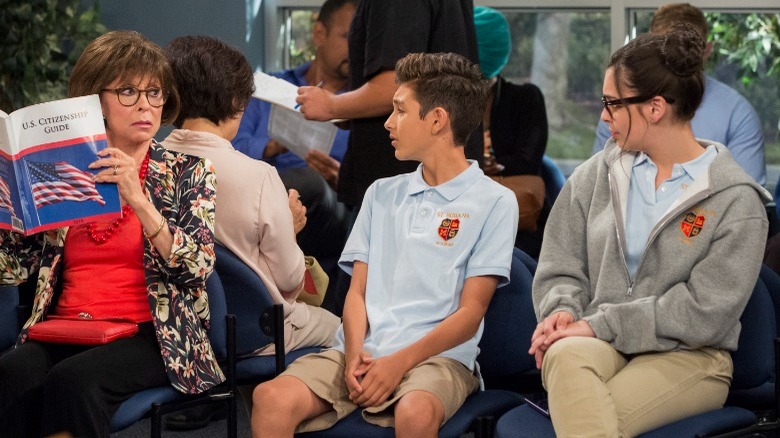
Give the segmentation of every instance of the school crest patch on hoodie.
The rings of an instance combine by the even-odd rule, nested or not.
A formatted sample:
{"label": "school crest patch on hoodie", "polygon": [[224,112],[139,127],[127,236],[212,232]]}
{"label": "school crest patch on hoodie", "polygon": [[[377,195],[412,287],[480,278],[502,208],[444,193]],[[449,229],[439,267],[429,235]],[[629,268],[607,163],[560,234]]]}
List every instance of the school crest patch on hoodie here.
{"label": "school crest patch on hoodie", "polygon": [[682,233],[688,238],[692,238],[700,234],[704,226],[706,220],[705,216],[701,214],[697,214],[690,210],[686,215],[680,225]]}

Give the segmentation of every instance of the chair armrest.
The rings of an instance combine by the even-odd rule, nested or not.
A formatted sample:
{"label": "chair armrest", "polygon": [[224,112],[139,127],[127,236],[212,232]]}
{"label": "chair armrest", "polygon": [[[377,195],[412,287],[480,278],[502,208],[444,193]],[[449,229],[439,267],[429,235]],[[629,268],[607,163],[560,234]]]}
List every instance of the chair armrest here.
{"label": "chair armrest", "polygon": [[275,372],[277,376],[286,369],[285,360],[284,323],[284,317],[283,306],[280,304],[274,304],[263,311],[260,317],[260,327],[265,334],[273,337],[275,349],[276,368]]}

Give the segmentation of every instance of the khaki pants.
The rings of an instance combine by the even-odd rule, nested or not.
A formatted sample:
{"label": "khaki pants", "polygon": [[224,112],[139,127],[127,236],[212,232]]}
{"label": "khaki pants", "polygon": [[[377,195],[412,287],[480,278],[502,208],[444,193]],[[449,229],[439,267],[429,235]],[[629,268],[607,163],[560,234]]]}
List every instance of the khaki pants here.
{"label": "khaki pants", "polygon": [[729,352],[710,348],[624,356],[608,343],[594,338],[582,337],[568,337],[555,342],[547,351],[543,359],[542,372],[543,383],[548,393],[551,417],[557,437],[631,437],[686,417],[721,407],[725,401],[731,380],[733,366]]}

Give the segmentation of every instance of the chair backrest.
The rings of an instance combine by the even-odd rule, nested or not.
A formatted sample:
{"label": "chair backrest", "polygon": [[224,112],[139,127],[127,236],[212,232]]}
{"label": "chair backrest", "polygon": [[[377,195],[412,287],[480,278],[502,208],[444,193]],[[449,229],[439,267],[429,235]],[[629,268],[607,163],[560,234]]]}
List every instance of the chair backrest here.
{"label": "chair backrest", "polygon": [[267,308],[273,304],[269,292],[259,276],[237,256],[226,248],[220,245],[215,245],[216,259],[216,270],[222,283],[227,306],[227,312],[236,316],[236,346],[238,355],[247,354],[273,342],[273,338],[265,334],[260,330],[259,323],[261,313]]}
{"label": "chair backrest", "polygon": [[550,157],[546,155],[543,155],[541,175],[545,184],[546,195],[553,204],[565,183],[566,178],[562,171]]}
{"label": "chair backrest", "polygon": [[206,282],[206,291],[208,295],[210,318],[210,328],[208,332],[209,340],[217,359],[226,359],[228,348],[226,339],[227,333],[227,328],[226,317],[228,313],[227,308],[224,290],[217,271],[213,271]]}
{"label": "chair backrest", "polygon": [[19,295],[17,287],[13,286],[0,287],[0,353],[11,347],[14,343],[19,333],[18,309],[19,303]]}
{"label": "chair backrest", "polygon": [[780,316],[780,300],[773,300],[773,295],[780,298],[780,277],[773,271],[766,266],[762,266],[761,272],[750,299],[740,319],[742,327],[739,339],[738,350],[732,353],[734,368],[733,380],[731,386],[731,391],[736,391],[759,387],[775,380],[775,366],[774,339],[778,334],[778,316]]}
{"label": "chair backrest", "polygon": [[510,283],[496,290],[485,316],[485,322],[483,334],[480,344],[480,353],[477,360],[487,388],[506,388],[505,383],[513,377],[535,369],[534,358],[528,354],[531,335],[537,324],[531,294],[533,275],[536,269],[536,261],[515,247],[510,274]]}

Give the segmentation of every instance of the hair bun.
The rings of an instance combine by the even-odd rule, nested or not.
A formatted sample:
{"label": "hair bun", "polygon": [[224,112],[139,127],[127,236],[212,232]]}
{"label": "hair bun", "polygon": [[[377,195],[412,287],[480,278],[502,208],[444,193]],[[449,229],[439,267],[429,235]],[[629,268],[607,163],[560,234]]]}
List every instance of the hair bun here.
{"label": "hair bun", "polygon": [[663,42],[661,48],[661,53],[665,64],[670,71],[675,75],[684,77],[691,76],[701,71],[703,67],[705,49],[706,45],[699,34],[694,27],[688,24],[674,25],[664,36]]}

